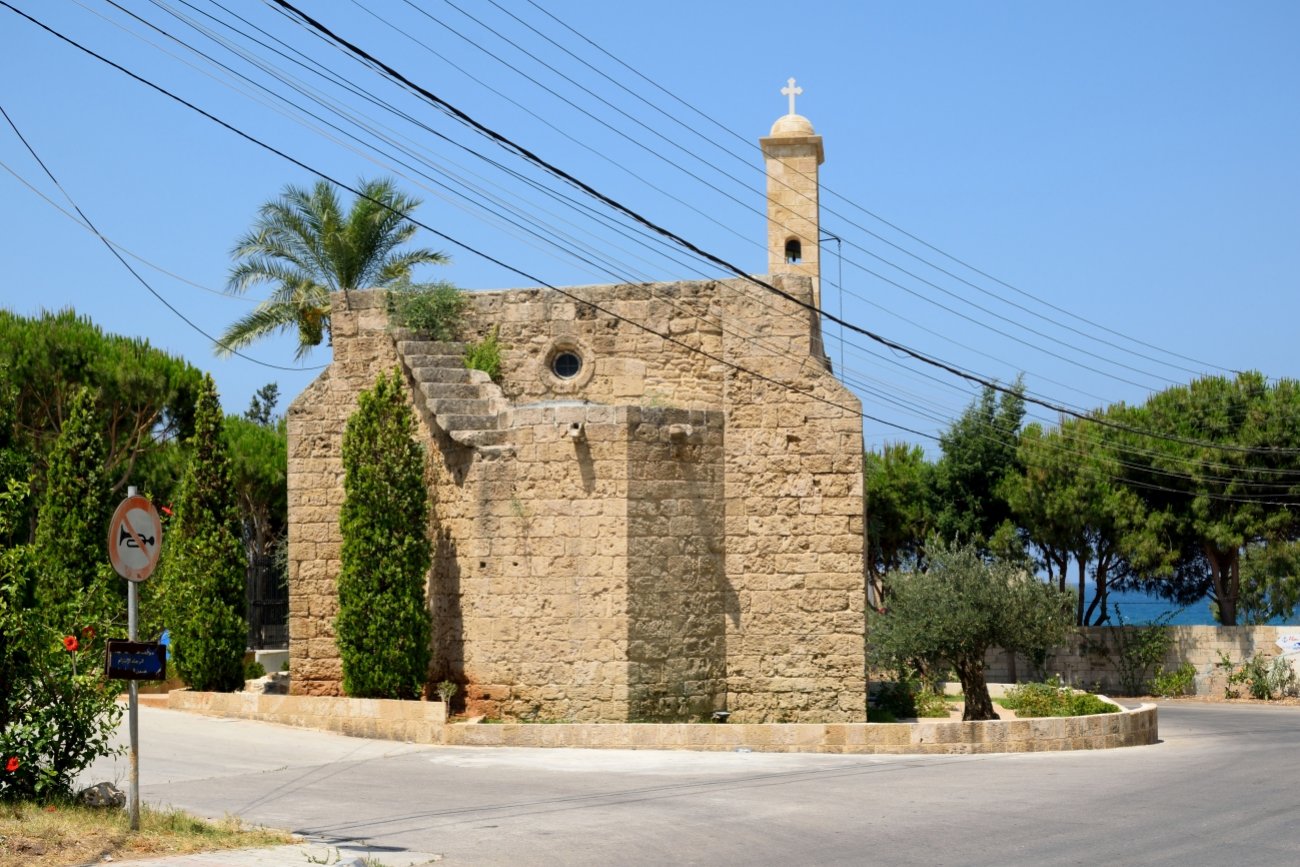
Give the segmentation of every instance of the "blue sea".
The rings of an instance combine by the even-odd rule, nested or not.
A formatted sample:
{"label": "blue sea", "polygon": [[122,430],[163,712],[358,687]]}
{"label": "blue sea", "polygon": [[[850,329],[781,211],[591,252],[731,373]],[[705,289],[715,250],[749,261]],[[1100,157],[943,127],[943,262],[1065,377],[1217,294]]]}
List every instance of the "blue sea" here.
{"label": "blue sea", "polygon": [[[1172,625],[1217,625],[1211,613],[1209,599],[1203,599],[1179,611],[1176,605],[1166,600],[1139,592],[1118,592],[1113,590],[1107,595],[1112,623],[1118,622],[1115,612],[1115,603],[1119,604],[1125,623],[1138,625],[1152,622],[1164,613],[1172,611],[1177,612],[1169,622]],[[1271,620],[1270,625],[1300,625],[1300,610],[1288,618]],[[1091,602],[1093,590],[1090,586],[1084,605]]]}

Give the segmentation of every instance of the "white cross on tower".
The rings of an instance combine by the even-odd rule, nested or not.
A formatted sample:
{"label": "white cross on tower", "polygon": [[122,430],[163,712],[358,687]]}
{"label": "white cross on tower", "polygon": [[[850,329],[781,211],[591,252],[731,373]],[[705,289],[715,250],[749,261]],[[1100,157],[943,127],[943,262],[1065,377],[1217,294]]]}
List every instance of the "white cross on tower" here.
{"label": "white cross on tower", "polygon": [[803,93],[803,89],[795,84],[796,79],[792,77],[788,79],[788,85],[781,89],[781,94],[789,96],[789,114],[795,115],[795,97]]}

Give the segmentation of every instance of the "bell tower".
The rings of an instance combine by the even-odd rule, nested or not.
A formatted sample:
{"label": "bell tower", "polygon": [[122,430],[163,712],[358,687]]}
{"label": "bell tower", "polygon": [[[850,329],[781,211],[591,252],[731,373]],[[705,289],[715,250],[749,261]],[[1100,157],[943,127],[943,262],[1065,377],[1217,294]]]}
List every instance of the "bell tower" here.
{"label": "bell tower", "polygon": [[791,77],[781,93],[789,99],[789,112],[774,123],[769,136],[759,139],[764,154],[767,182],[768,274],[796,274],[810,277],[812,281],[812,303],[820,310],[819,192],[818,167],[824,160],[822,138],[816,135],[809,120],[795,113],[795,98],[804,91]]}

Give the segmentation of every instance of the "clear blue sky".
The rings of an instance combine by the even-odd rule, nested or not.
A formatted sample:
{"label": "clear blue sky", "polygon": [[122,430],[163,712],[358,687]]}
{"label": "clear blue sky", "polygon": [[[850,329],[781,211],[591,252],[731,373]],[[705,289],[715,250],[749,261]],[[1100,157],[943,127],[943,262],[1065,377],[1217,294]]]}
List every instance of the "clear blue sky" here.
{"label": "clear blue sky", "polygon": [[[438,0],[418,3],[303,0],[300,8],[471,115],[708,250],[755,273],[765,269],[762,177],[756,141],[787,108],[779,88],[793,75],[805,91],[797,106],[825,139],[823,230],[844,238],[842,290],[834,245],[824,248],[824,308],[909,346],[1006,382],[1023,370],[1030,391],[1077,407],[1132,400],[1214,365],[1294,378],[1300,254],[1300,5],[1290,2],[1036,3],[749,2],[624,4],[549,0],[454,0],[483,24]],[[533,179],[538,173],[345,57],[262,3],[222,0],[246,25],[205,0],[120,0],[121,5],[280,94],[288,88],[166,11],[194,19],[254,59],[290,70],[338,106],[395,129],[427,164],[400,157],[464,194],[468,182],[541,221],[540,238],[509,228],[408,168],[283,116],[267,93],[212,67],[185,48],[99,0],[6,0],[63,33],[294,156],[344,180],[388,173],[423,200],[420,219],[554,285],[722,276],[718,269],[613,232],[481,161],[473,150]],[[234,240],[285,183],[311,184],[315,177],[216,126],[0,8],[0,103],[81,207],[109,238],[153,263],[214,291],[224,287]],[[23,313],[72,306],[112,332],[141,336],[213,373],[228,411],[242,411],[260,385],[277,380],[288,400],[315,376],[214,357],[209,343],[149,294],[89,235],[0,169],[0,304]],[[972,387],[857,337],[843,349],[829,324],[827,350],[874,416],[934,435],[970,400]],[[253,24],[314,58],[364,92],[396,105],[456,144],[407,124],[218,26],[200,11],[249,31]],[[215,334],[250,306],[143,267],[140,271],[159,293],[205,330]],[[421,242],[450,253],[454,264],[422,273],[472,289],[511,287],[530,282],[427,235]],[[0,124],[0,160],[60,204],[67,205],[7,126]],[[291,367],[293,343],[287,339],[256,344],[249,356]],[[642,96],[654,109],[507,15],[503,8]],[[867,443],[921,438],[867,420]],[[594,43],[689,105],[689,109],[595,48]],[[324,347],[307,364],[327,362]]]}

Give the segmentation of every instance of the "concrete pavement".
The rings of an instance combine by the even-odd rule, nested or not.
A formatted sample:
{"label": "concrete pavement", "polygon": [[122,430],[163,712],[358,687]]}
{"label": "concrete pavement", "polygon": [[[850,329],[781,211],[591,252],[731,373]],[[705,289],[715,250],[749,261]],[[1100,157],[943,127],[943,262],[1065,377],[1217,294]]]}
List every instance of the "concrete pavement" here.
{"label": "concrete pavement", "polygon": [[[1188,866],[1294,864],[1300,851],[1299,798],[1292,783],[1300,774],[1300,707],[1164,704],[1159,745],[1098,752],[977,756],[865,756],[447,748],[375,742],[251,722],[202,718],[170,711],[142,711],[142,773],[144,798],[216,817],[231,813],[256,823],[296,831],[318,843],[369,846],[382,864],[407,865],[414,857],[441,855],[448,864],[573,865],[742,864],[1055,865],[1110,862]],[[122,778],[111,765],[93,779]],[[301,853],[284,864],[307,863]]]}

